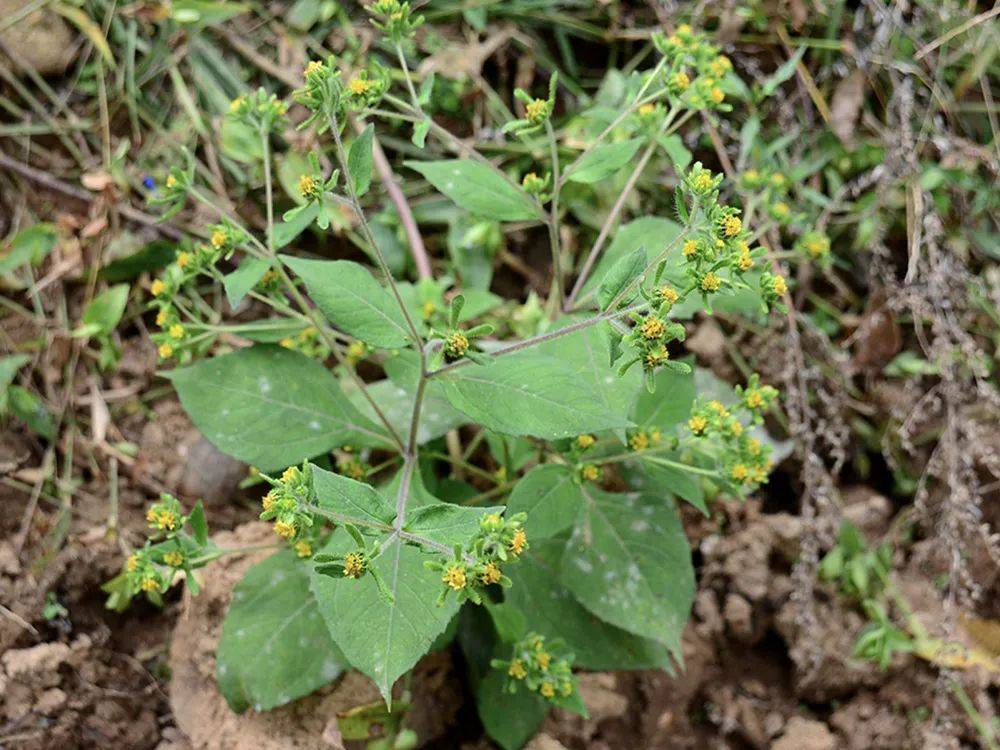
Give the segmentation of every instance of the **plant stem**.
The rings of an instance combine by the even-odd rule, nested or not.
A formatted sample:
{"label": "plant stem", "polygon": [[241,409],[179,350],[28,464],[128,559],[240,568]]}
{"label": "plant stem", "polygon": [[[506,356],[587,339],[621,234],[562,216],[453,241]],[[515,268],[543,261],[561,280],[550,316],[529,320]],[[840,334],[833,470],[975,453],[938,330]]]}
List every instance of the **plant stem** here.
{"label": "plant stem", "polygon": [[553,283],[549,302],[550,318],[554,319],[562,304],[564,279],[562,269],[559,230],[559,196],[561,183],[560,178],[559,158],[556,137],[550,121],[546,118],[545,127],[549,142],[550,156],[554,187],[551,200],[549,216],[547,221],[553,267]]}

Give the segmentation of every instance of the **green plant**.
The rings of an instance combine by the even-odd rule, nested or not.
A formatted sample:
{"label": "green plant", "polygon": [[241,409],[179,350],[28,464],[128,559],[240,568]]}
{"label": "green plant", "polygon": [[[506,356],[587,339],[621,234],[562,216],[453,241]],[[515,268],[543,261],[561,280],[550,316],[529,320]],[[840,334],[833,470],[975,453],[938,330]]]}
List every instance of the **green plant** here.
{"label": "green plant", "polygon": [[[753,375],[742,389],[700,394],[690,362],[675,358],[686,331],[680,321],[733,299],[749,314],[782,309],[788,286],[736,209],[722,201],[723,177],[692,161],[676,132],[694,113],[724,111],[735,76],[717,48],[687,26],[654,39],[659,56],[653,68],[626,78],[619,112],[591,111],[580,115],[588,136],[570,160],[554,126],[559,79],[551,76],[545,99],[518,92],[525,111],[505,125],[530,156],[516,170],[498,165],[438,124],[426,110],[435,83],[429,75],[418,88],[407,63],[408,39],[421,20],[403,3],[385,1],[372,8],[399,66],[393,70],[374,60],[347,76],[336,58],[309,63],[291,104],[264,89],[235,99],[225,120],[263,180],[264,232],[256,233],[201,183],[193,154],[171,171],[152,199],[173,217],[192,200],[218,213],[203,242],[186,241],[172,264],[149,286],[159,331],[152,335],[162,361],[185,365],[166,372],[191,419],[218,448],[256,467],[255,478],[269,486],[262,510],[284,548],[250,570],[235,590],[218,651],[218,684],[233,708],[266,710],[313,691],[350,666],[372,677],[390,706],[393,686],[423,655],[457,635],[468,658],[484,726],[504,747],[520,747],[553,704],[584,712],[571,671],[576,668],[673,668],[695,589],[690,553],[674,497],[706,511],[706,492],[742,496],[768,480],[770,446],[759,427],[778,394]],[[408,237],[421,280],[401,281],[386,258],[387,241],[361,201],[373,190],[378,140],[373,120],[408,128],[415,147],[434,142],[460,158],[404,163],[466,213],[453,252],[480,245],[495,250],[507,233],[538,230],[547,240],[552,268],[550,294],[504,310],[499,299],[465,279],[433,278],[422,244]],[[141,593],[158,602],[179,574],[196,593],[196,569],[227,552],[212,545],[200,504],[187,516],[177,499],[164,495],[147,516],[154,535],[108,586],[112,608]],[[633,164],[633,171],[569,288],[564,207]],[[679,222],[651,215],[615,230],[620,210],[646,163],[662,149],[677,166],[672,206]],[[284,250],[309,228],[343,228],[356,222],[358,246],[374,261],[375,273],[354,261],[307,258]],[[273,149],[293,117],[317,139],[310,157],[278,177],[294,186],[295,205],[277,219]],[[227,325],[202,296],[204,280],[218,281],[233,308],[248,298],[274,313],[264,320]],[[396,746],[411,740],[397,721]],[[256,343],[233,349],[233,335]],[[439,478],[442,461],[454,470]]]}

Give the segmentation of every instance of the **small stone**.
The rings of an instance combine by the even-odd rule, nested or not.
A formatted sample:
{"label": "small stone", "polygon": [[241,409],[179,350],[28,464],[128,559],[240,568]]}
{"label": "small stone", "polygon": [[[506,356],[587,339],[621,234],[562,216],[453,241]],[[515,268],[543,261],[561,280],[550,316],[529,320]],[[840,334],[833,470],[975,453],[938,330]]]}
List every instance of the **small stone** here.
{"label": "small stone", "polygon": [[772,746],[772,750],[833,750],[836,746],[836,739],[824,723],[796,716],[789,720],[782,735]]}

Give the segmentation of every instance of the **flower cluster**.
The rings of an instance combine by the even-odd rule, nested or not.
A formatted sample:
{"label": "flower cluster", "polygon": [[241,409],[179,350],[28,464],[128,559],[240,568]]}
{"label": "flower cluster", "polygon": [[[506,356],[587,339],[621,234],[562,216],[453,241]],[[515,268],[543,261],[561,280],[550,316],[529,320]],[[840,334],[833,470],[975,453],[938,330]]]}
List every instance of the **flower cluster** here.
{"label": "flower cluster", "polygon": [[230,102],[229,115],[233,119],[254,129],[266,132],[271,132],[284,124],[288,107],[287,103],[262,88],[258,88],[256,92],[238,97]]}
{"label": "flower cluster", "polygon": [[521,186],[528,194],[534,196],[541,202],[547,201],[549,196],[547,192],[549,188],[551,180],[551,176],[548,172],[544,177],[540,177],[534,172],[528,172],[523,176]]}
{"label": "flower cluster", "polygon": [[543,636],[534,633],[530,633],[514,645],[510,660],[492,660],[491,664],[493,668],[504,670],[509,678],[506,689],[511,693],[516,692],[518,683],[522,684],[548,701],[557,702],[572,695],[577,687],[572,671],[573,654],[558,654],[560,644],[559,640],[548,644]]}
{"label": "flower cluster", "polygon": [[687,24],[681,24],[673,34],[654,33],[653,43],[664,58],[663,77],[669,97],[672,102],[696,109],[731,110],[731,106],[725,103],[724,79],[732,69],[732,62],[720,52],[720,47],[709,42],[705,33],[696,32]]}
{"label": "flower cluster", "polygon": [[661,441],[661,431],[657,428],[653,427],[648,429],[639,429],[632,431],[628,434],[628,445],[633,451],[640,452],[658,447]]}
{"label": "flower cluster", "polygon": [[442,604],[449,593],[455,592],[461,602],[469,600],[477,604],[482,604],[482,589],[495,583],[508,588],[512,582],[503,573],[502,566],[515,560],[529,547],[523,524],[527,514],[521,513],[506,518],[494,513],[481,517],[479,529],[466,546],[456,544],[452,560],[425,561],[426,568],[440,573],[443,589],[438,603]]}
{"label": "flower cluster", "polygon": [[160,220],[166,221],[181,211],[185,204],[188,193],[194,184],[195,172],[195,162],[189,153],[185,152],[187,163],[185,167],[174,166],[170,169],[162,185],[155,187],[148,197],[148,202],[152,205],[164,206],[165,210]]}
{"label": "flower cluster", "polygon": [[466,358],[483,365],[488,362],[487,358],[472,348],[472,342],[476,339],[490,334],[495,330],[491,324],[482,324],[466,330],[461,329],[458,325],[465,302],[465,296],[460,294],[454,297],[450,304],[448,318],[448,330],[442,331],[432,328],[427,332],[431,340],[438,340],[442,343],[437,349],[431,362],[431,368],[440,367],[445,361],[452,362]]}
{"label": "flower cluster", "polygon": [[133,597],[141,593],[158,605],[162,600],[162,596],[174,581],[178,571],[184,571],[188,586],[197,594],[198,585],[191,570],[206,563],[208,558],[205,554],[210,548],[204,514],[200,501],[189,515],[185,514],[179,501],[170,494],[162,493],[158,501],[149,507],[145,517],[151,533],[143,547],[136,549],[126,560],[120,575],[106,584],[103,589],[109,593],[108,607],[118,610],[124,609]]}
{"label": "flower cluster", "polygon": [[279,345],[287,349],[300,352],[311,358],[323,361],[329,354],[329,348],[321,336],[318,329],[312,326],[307,326],[293,336],[285,337],[279,341]]}
{"label": "flower cluster", "polygon": [[374,580],[381,596],[388,602],[394,602],[394,596],[386,585],[375,562],[381,553],[381,544],[377,538],[369,543],[357,527],[349,523],[342,526],[355,544],[353,548],[334,553],[319,553],[313,557],[316,573],[336,578],[344,578],[356,581],[367,576]]}
{"label": "flower cluster", "polygon": [[372,24],[386,34],[394,44],[398,44],[410,38],[418,27],[423,24],[424,16],[413,16],[409,2],[401,2],[397,0],[376,0],[367,8],[373,17]]}
{"label": "flower cluster", "polygon": [[824,265],[828,263],[830,258],[831,243],[829,237],[823,232],[816,230],[806,231],[795,243],[795,249],[808,259]]}
{"label": "flower cluster", "polygon": [[760,203],[771,218],[780,225],[787,225],[800,218],[791,208],[788,194],[791,184],[787,176],[779,171],[762,171],[751,168],[741,174],[738,183],[741,188],[754,191]]}
{"label": "flower cluster", "polygon": [[747,434],[747,424],[762,422],[762,413],[771,407],[778,394],[772,386],[759,386],[759,377],[755,374],[749,380],[745,388],[737,386],[736,391],[739,401],[735,406],[728,407],[718,400],[696,403],[686,426],[696,439],[711,440],[718,444],[721,458],[723,479],[738,489],[752,489],[766,481],[772,464],[770,457],[771,449],[758,439]]}
{"label": "flower cluster", "polygon": [[344,87],[344,100],[349,107],[356,110],[373,107],[377,104],[388,90],[390,85],[390,75],[388,70],[373,61],[367,69],[362,69],[349,80]]}
{"label": "flower cluster", "polygon": [[329,212],[325,208],[330,199],[328,195],[334,192],[339,178],[339,170],[334,169],[328,177],[324,177],[317,157],[315,153],[309,153],[310,170],[301,174],[298,179],[297,188],[302,201],[299,205],[283,213],[283,221],[290,222],[294,220],[301,214],[313,210],[318,205],[320,210],[316,211],[316,223],[318,227],[325,230],[330,226]]}
{"label": "flower cluster", "polygon": [[524,104],[525,113],[524,117],[507,123],[501,130],[505,133],[530,134],[541,128],[549,119],[554,111],[558,78],[558,74],[554,73],[549,80],[548,95],[546,99],[533,98],[524,90],[517,88],[514,93],[515,97]]}
{"label": "flower cluster", "polygon": [[303,72],[304,85],[293,92],[293,99],[310,111],[310,116],[299,125],[300,129],[316,123],[318,133],[323,133],[329,128],[331,119],[342,123],[344,93],[341,80],[341,74],[334,57],[330,56],[326,61],[310,61]]}
{"label": "flower cluster", "polygon": [[[308,544],[313,535],[314,527],[313,515],[305,507],[311,496],[310,468],[307,462],[301,468],[293,466],[286,469],[279,479],[274,479],[261,472],[260,476],[271,485],[271,489],[262,500],[261,520],[274,521],[273,529],[275,534],[284,539],[294,547],[304,540]],[[297,548],[301,555],[301,549]]]}
{"label": "flower cluster", "polygon": [[619,367],[619,374],[623,374],[637,363],[641,363],[646,376],[646,383],[649,390],[653,391],[655,371],[663,367],[685,374],[690,372],[690,365],[670,359],[668,344],[675,340],[683,341],[686,335],[683,325],[668,320],[664,316],[674,304],[672,294],[661,298],[658,308],[644,314],[632,313],[631,317],[635,324],[621,340],[621,344],[627,345],[634,354]]}

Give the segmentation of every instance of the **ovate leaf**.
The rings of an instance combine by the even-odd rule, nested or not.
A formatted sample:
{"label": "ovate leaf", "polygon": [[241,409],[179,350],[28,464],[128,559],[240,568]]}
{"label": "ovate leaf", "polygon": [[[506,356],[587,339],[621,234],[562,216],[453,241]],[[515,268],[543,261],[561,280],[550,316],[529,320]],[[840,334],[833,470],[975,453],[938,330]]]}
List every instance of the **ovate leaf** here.
{"label": "ovate leaf", "polygon": [[305,282],[309,295],[333,324],[351,335],[377,347],[394,348],[404,346],[409,340],[409,334],[401,309],[391,293],[382,287],[362,265],[349,261],[330,261],[301,259],[283,255],[280,259]]}
{"label": "ovate leaf", "polygon": [[245,258],[237,269],[225,275],[223,279],[223,284],[229,304],[233,308],[237,307],[249,291],[259,282],[270,267],[270,261],[265,259],[251,258]]}
{"label": "ovate leaf", "polygon": [[350,665],[332,640],[309,585],[309,566],[287,550],[275,554],[250,568],[235,588],[218,646],[216,673],[219,688],[231,708],[238,713],[252,706],[256,712],[268,710],[308,694],[333,680]]}
{"label": "ovate leaf", "polygon": [[468,366],[445,373],[439,377],[446,396],[454,406],[475,422],[495,431],[513,435],[529,435],[546,439],[569,437],[583,433],[629,426],[629,421],[621,415],[611,414],[596,400],[590,388],[567,371],[565,363],[535,351],[527,351],[497,358],[490,366]]}
{"label": "ovate leaf", "polygon": [[320,364],[296,352],[272,345],[255,346],[165,373],[177,390],[183,406],[194,423],[211,442],[224,452],[267,471],[291,465],[341,445],[386,445],[390,442],[374,424],[357,412],[341,391],[334,376]]}
{"label": "ovate leaf", "polygon": [[49,440],[54,439],[55,423],[44,402],[32,392],[20,386],[10,384],[7,388],[7,397],[9,410],[14,416],[26,424],[29,429],[36,434]]}
{"label": "ovate leaf", "polygon": [[595,147],[581,159],[577,165],[567,176],[568,180],[581,183],[592,183],[597,182],[610,176],[627,164],[635,155],[644,140],[640,138],[635,138],[625,141],[605,144]]}
{"label": "ovate leaf", "polygon": [[581,489],[572,469],[562,464],[549,464],[533,468],[515,485],[508,502],[509,513],[527,512],[528,516],[525,526],[532,540],[550,537],[572,526],[583,504]]}
{"label": "ovate leaf", "polygon": [[605,621],[628,632],[663,643],[680,660],[680,636],[690,611],[694,593],[694,576],[687,539],[676,512],[663,497],[609,493],[584,484],[585,507],[569,541],[561,565],[561,580],[573,593],[583,606]]}
{"label": "ovate leaf", "polygon": [[[397,536],[393,536],[373,563],[392,596],[392,602],[382,595],[370,574],[360,579],[338,578],[312,573],[312,588],[332,636],[353,667],[370,677],[388,702],[393,683],[425,654],[460,608],[456,597],[449,597],[441,607],[435,604],[441,589],[440,577],[424,567],[424,561],[430,558],[419,548],[406,544]],[[322,551],[329,554],[343,554],[356,548],[354,540],[341,528],[332,534]]]}
{"label": "ovate leaf", "polygon": [[450,547],[458,543],[466,544],[479,528],[480,518],[489,513],[501,513],[505,510],[501,507],[466,507],[443,502],[435,502],[410,509],[404,529],[412,533]]}
{"label": "ovate leaf", "polygon": [[327,471],[312,464],[311,468],[313,487],[318,505],[340,517],[343,522],[356,523],[363,526],[390,526],[396,514],[394,504],[370,485]]}
{"label": "ovate leaf", "polygon": [[537,208],[527,193],[504,179],[487,166],[468,159],[456,159],[430,162],[406,161],[405,165],[420,173],[438,190],[461,207],[479,216],[505,221],[526,220],[540,218]]}
{"label": "ovate leaf", "polygon": [[[604,277],[598,291],[598,303],[601,309],[608,309],[610,305],[642,272],[646,265],[646,255],[644,247],[639,247],[631,253],[620,258],[608,271]],[[632,294],[627,295],[620,300],[618,305],[628,303],[635,295],[638,284],[634,284]]]}
{"label": "ovate leaf", "polygon": [[36,266],[54,249],[58,236],[57,231],[52,224],[36,224],[17,233],[0,251],[0,275],[5,274],[18,267],[29,264]]}
{"label": "ovate leaf", "polygon": [[123,314],[128,300],[129,286],[125,284],[119,284],[111,287],[93,298],[84,311],[81,317],[81,325],[72,335],[77,336],[89,336],[99,334],[108,335],[115,329]]}
{"label": "ovate leaf", "polygon": [[586,669],[621,669],[670,668],[670,651],[662,643],[637,636],[614,627],[584,608],[560,581],[560,566],[565,542],[561,540],[536,540],[532,537],[531,547],[516,564],[504,570],[514,583],[505,593],[505,601],[520,609],[526,619],[526,629],[552,639],[561,638],[575,655],[574,665]]}
{"label": "ovate leaf", "polygon": [[372,155],[374,131],[374,126],[370,122],[362,133],[353,141],[350,147],[348,157],[348,164],[350,175],[357,197],[363,196],[370,187],[372,176]]}
{"label": "ovate leaf", "polygon": [[655,391],[651,393],[645,389],[640,392],[632,411],[633,419],[641,426],[655,427],[661,430],[673,430],[678,423],[684,422],[689,418],[696,393],[693,371],[688,373],[681,373],[664,368],[655,374]]}
{"label": "ovate leaf", "polygon": [[[512,694],[505,689],[508,678],[502,670],[490,669],[479,684],[476,695],[477,709],[485,731],[503,750],[519,750],[537,733],[549,711],[549,705],[536,694],[522,687]],[[498,658],[509,657],[508,653],[498,653]]]}

